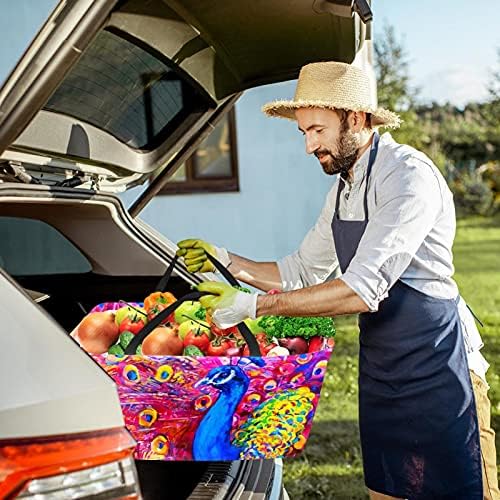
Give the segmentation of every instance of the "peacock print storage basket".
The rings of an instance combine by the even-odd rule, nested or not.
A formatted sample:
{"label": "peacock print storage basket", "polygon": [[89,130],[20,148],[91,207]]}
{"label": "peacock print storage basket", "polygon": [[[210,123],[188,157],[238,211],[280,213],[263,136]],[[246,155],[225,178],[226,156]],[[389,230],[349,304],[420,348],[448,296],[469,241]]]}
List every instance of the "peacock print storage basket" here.
{"label": "peacock print storage basket", "polygon": [[126,426],[137,442],[135,457],[139,459],[212,461],[288,457],[296,456],[303,450],[310,432],[331,350],[326,349],[312,353],[279,357],[219,357],[147,356],[128,355],[120,358],[111,355],[94,357],[116,383]]}

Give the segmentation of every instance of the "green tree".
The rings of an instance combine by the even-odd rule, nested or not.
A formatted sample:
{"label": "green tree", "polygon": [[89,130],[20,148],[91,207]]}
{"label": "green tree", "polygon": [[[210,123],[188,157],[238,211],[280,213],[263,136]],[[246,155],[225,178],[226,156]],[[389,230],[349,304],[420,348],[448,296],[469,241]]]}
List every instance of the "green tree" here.
{"label": "green tree", "polygon": [[410,87],[410,79],[408,69],[409,65],[406,50],[401,42],[397,39],[394,27],[385,24],[383,31],[383,37],[378,38],[374,44],[375,58],[375,71],[377,79],[378,94],[379,104],[396,111],[401,112],[407,111],[414,105],[417,94],[417,90]]}
{"label": "green tree", "polygon": [[391,132],[396,141],[410,145],[424,152],[431,157],[438,167],[442,169],[446,162],[438,143],[432,141],[432,129],[431,122],[421,120],[416,111],[419,93],[419,89],[412,86],[410,82],[408,54],[402,42],[398,38],[393,27],[385,24],[382,36],[377,37],[374,44],[375,62],[375,72],[377,80],[377,89],[379,105],[398,113],[403,121],[399,129]]}
{"label": "green tree", "polygon": [[490,101],[496,103],[496,104],[500,103],[500,48],[497,48],[497,67],[492,70],[490,80],[488,87],[489,97],[490,95]]}
{"label": "green tree", "polygon": [[482,114],[488,127],[487,133],[489,142],[492,146],[491,154],[492,158],[491,159],[498,162],[500,161],[500,48],[497,48],[497,60],[496,67],[491,72],[488,88],[489,98],[483,107]]}

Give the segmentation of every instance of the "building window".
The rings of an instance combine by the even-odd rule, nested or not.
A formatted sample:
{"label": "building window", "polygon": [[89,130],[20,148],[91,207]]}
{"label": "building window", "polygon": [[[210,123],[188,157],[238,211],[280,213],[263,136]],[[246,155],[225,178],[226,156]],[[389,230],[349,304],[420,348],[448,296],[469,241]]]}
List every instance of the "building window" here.
{"label": "building window", "polygon": [[179,167],[161,191],[162,194],[177,194],[197,192],[239,191],[238,176],[235,114],[232,108],[186,162]]}

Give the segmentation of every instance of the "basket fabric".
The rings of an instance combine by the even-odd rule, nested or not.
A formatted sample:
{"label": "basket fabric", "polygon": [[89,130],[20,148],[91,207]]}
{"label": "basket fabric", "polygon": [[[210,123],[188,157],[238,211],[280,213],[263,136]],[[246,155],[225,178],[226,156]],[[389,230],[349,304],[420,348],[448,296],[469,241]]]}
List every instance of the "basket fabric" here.
{"label": "basket fabric", "polygon": [[137,442],[135,453],[136,459],[177,460],[228,460],[290,457],[298,455],[304,447],[309,435],[331,351],[324,350],[307,354],[260,358],[238,357],[137,356],[133,355],[121,357],[106,354],[93,357],[116,382],[126,426]]}
{"label": "basket fabric", "polygon": [[95,306],[91,309],[90,313],[97,312],[111,311],[115,311],[122,308],[127,304],[136,307],[143,307],[143,302],[105,302]]}

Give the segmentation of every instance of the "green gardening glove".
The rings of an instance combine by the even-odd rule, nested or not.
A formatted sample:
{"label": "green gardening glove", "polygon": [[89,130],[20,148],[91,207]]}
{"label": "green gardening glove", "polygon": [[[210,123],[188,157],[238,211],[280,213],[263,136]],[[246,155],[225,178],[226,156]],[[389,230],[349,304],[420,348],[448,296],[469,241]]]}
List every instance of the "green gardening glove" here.
{"label": "green gardening glove", "polygon": [[207,253],[218,259],[226,268],[231,262],[228,252],[223,248],[219,248],[201,239],[186,239],[177,243],[178,248],[176,255],[183,258],[187,270],[192,273],[201,272],[201,273],[210,272],[215,272],[215,267],[209,259],[208,261]]}
{"label": "green gardening glove", "polygon": [[242,292],[225,283],[219,282],[202,282],[195,287],[198,291],[208,293],[199,299],[202,305],[212,313],[212,320],[218,327],[223,329],[231,327],[239,323],[248,318],[255,319],[256,317],[257,300],[258,294]]}

